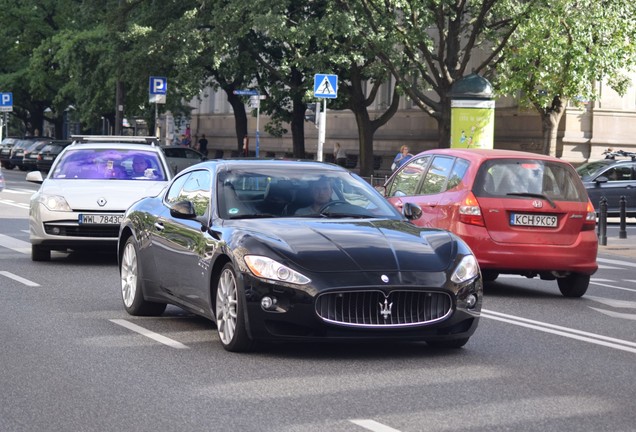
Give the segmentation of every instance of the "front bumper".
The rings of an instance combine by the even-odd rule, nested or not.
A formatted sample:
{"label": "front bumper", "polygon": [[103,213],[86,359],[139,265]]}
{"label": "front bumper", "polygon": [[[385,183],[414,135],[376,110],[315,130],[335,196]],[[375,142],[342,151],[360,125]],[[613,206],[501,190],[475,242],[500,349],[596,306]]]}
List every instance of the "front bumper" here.
{"label": "front bumper", "polygon": [[[435,287],[393,286],[389,287],[343,286],[317,291],[311,288],[285,287],[264,282],[248,275],[244,277],[246,305],[246,317],[248,332],[254,340],[311,340],[322,339],[335,341],[408,340],[412,341],[425,340],[430,341],[459,339],[469,337],[475,332],[478,324],[483,297],[482,282],[480,278],[459,286],[454,284],[443,288]],[[366,324],[359,319],[356,324],[331,320],[317,311],[317,299],[322,295],[345,293],[356,293],[355,297],[361,302],[367,301],[363,307],[348,305],[351,311],[372,309],[371,315],[378,315],[383,308],[403,317],[411,313],[412,308],[405,314],[397,310],[398,306],[402,309],[412,306],[407,302],[398,300],[398,293],[416,293],[416,297],[426,298],[430,292],[435,299],[448,298],[447,311],[422,320],[412,319],[406,323],[391,324],[391,317],[386,320],[380,317],[379,322],[371,317]],[[276,306],[271,310],[265,310],[261,305],[261,299],[266,296],[276,299]],[[379,291],[386,292],[387,303],[378,302],[374,295]],[[469,308],[465,300],[470,293],[477,297],[477,303]],[[429,309],[440,309],[439,304],[435,306]]]}

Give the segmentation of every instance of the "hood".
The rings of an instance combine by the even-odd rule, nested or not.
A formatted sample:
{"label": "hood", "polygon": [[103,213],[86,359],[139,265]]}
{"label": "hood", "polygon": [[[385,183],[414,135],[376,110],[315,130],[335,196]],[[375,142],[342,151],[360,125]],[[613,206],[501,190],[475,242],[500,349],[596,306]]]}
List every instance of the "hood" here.
{"label": "hood", "polygon": [[[157,195],[166,185],[168,181],[122,180],[50,180],[46,179],[38,193],[49,195],[59,195],[64,197],[69,205],[73,210],[114,211],[124,211],[132,204],[141,198]],[[104,206],[99,206],[96,202],[102,198],[107,202]]]}
{"label": "hood", "polygon": [[443,271],[449,267],[457,251],[454,237],[444,230],[420,228],[404,221],[383,219],[371,220],[342,221],[310,219],[270,219],[266,220],[249,220],[244,226],[250,237],[258,240],[300,268],[315,272],[328,270],[335,272],[356,269],[360,271],[417,271],[434,272]]}

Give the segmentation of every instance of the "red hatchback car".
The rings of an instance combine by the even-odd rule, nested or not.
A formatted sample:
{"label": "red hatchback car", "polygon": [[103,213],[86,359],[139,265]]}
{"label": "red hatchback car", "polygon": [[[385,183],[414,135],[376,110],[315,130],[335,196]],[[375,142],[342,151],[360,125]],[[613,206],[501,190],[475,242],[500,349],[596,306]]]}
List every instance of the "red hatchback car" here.
{"label": "red hatchback car", "polygon": [[446,229],[458,234],[472,249],[477,258],[485,281],[493,281],[501,274],[517,274],[532,278],[536,276],[546,280],[556,280],[560,291],[565,297],[581,297],[587,290],[590,278],[597,270],[598,237],[595,230],[596,215],[580,177],[570,164],[554,157],[518,151],[477,149],[436,149],[419,153],[393,174],[385,184],[385,196],[399,211],[406,202],[418,204],[422,209],[422,216],[413,222],[417,225]]}

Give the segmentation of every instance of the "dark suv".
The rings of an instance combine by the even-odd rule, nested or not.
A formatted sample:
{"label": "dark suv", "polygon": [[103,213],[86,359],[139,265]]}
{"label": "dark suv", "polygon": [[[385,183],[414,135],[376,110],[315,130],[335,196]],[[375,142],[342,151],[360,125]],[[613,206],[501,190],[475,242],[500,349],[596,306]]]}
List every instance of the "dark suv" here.
{"label": "dark suv", "polygon": [[626,216],[636,217],[636,152],[619,151],[605,151],[605,159],[585,163],[576,169],[587,190],[590,199],[598,213],[600,209],[600,203],[601,197],[605,197],[607,201],[607,215],[614,217],[619,216],[619,203],[622,195],[626,200]]}

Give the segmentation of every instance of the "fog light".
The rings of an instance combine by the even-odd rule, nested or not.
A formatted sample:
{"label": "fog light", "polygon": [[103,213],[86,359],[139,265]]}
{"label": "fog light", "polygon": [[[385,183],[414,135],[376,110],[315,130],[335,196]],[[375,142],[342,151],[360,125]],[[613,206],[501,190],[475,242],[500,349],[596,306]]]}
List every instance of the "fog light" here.
{"label": "fog light", "polygon": [[266,296],[261,299],[261,307],[265,310],[270,310],[274,309],[275,305],[276,305],[277,301],[275,297],[274,298],[267,296]]}
{"label": "fog light", "polygon": [[476,305],[477,301],[477,297],[473,294],[469,294],[466,299],[466,303],[468,308],[472,308]]}
{"label": "fog light", "polygon": [[52,229],[52,233],[55,235],[59,235],[60,233],[60,229],[59,227],[55,227]]}

